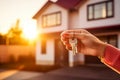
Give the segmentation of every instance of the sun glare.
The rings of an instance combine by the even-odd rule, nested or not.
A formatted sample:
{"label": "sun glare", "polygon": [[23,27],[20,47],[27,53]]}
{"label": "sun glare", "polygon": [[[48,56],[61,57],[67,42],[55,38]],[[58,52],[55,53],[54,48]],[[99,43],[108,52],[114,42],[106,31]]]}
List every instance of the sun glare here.
{"label": "sun glare", "polygon": [[35,40],[37,37],[37,33],[36,24],[35,20],[24,20],[26,21],[22,21],[21,26],[23,30],[23,32],[22,37],[23,37],[29,40]]}

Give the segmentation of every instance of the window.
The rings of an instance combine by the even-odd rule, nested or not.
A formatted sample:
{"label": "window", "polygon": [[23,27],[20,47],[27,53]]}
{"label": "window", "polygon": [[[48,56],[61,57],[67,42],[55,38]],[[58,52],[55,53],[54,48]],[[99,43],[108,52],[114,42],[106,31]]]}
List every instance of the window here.
{"label": "window", "polygon": [[42,54],[46,54],[46,42],[47,41],[43,40],[41,42],[41,52]]}
{"label": "window", "polygon": [[98,38],[104,42],[108,43],[116,47],[117,47],[117,35],[110,35],[106,36],[99,36]]}
{"label": "window", "polygon": [[50,27],[57,26],[61,24],[61,12],[57,12],[53,13],[45,15],[42,16],[42,26],[43,28]]}
{"label": "window", "polygon": [[109,0],[107,1],[101,2],[99,3],[91,4],[87,6],[87,19],[90,20],[102,19],[107,18],[113,17],[114,15],[113,6],[114,8],[113,4],[113,0]]}

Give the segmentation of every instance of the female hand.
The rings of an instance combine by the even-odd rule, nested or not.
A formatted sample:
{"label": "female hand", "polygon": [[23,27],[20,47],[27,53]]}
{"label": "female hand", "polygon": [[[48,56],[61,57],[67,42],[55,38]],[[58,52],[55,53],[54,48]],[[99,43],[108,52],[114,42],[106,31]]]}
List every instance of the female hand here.
{"label": "female hand", "polygon": [[93,35],[86,30],[82,29],[78,29],[76,30],[67,30],[61,33],[61,39],[64,44],[68,50],[71,50],[71,45],[69,43],[69,39],[72,38],[73,38],[73,32],[74,34],[74,38],[77,38],[78,42],[77,47],[78,52],[81,53],[85,54],[86,55],[99,56],[103,56],[104,54],[103,55],[106,45],[106,44],[98,39],[98,38]]}

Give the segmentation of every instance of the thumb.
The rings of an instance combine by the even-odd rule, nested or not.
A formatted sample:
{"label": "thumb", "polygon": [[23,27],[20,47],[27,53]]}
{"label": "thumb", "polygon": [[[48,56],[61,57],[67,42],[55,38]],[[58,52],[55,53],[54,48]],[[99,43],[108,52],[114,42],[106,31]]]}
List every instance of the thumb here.
{"label": "thumb", "polygon": [[86,33],[76,33],[74,34],[76,38],[82,40],[80,39],[85,39],[87,35]]}

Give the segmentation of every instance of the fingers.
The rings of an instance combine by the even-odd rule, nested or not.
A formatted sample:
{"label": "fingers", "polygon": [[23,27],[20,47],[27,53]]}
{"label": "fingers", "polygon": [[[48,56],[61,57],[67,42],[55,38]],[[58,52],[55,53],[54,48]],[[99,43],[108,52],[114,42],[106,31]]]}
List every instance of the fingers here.
{"label": "fingers", "polygon": [[75,33],[75,37],[80,40],[82,40],[86,38],[87,34],[85,33]]}
{"label": "fingers", "polygon": [[66,47],[67,50],[72,50],[72,48],[70,44],[67,44]]}
{"label": "fingers", "polygon": [[67,30],[61,33],[61,40],[64,41],[69,40],[67,39],[75,37],[79,39],[84,39],[87,34],[91,34],[89,32],[83,29],[79,29],[77,30]]}
{"label": "fingers", "polygon": [[83,36],[89,32],[83,29],[78,29],[80,30],[67,30],[61,33],[61,41],[65,44],[63,45],[69,44],[69,38],[71,38],[75,37],[79,39],[81,39],[85,37]]}
{"label": "fingers", "polygon": [[78,33],[88,33],[86,34],[90,33],[86,30],[84,29],[74,29],[72,30],[67,30],[63,32],[63,34],[66,33],[73,33],[71,32]]}
{"label": "fingers", "polygon": [[[67,30],[61,33],[61,40],[66,47],[66,49],[71,50],[71,45],[69,44],[69,38],[73,38],[73,36],[76,37],[77,39],[81,40],[81,39],[85,39],[85,36],[90,33],[87,31],[83,29],[77,29],[77,30]],[[74,34],[74,35],[73,35]]]}
{"label": "fingers", "polygon": [[83,29],[78,29],[76,30],[67,30],[61,33],[61,37],[70,37],[74,35],[72,34],[76,34],[77,35],[82,33],[83,34],[89,34],[89,32],[87,30]]}

